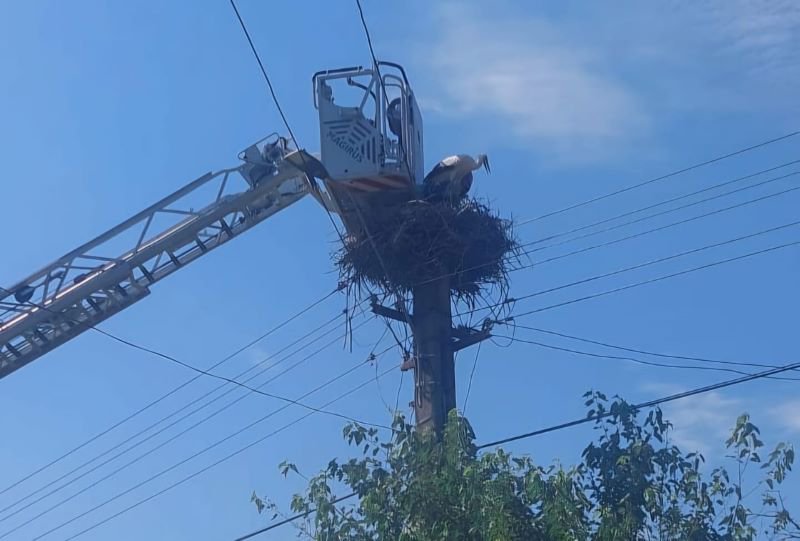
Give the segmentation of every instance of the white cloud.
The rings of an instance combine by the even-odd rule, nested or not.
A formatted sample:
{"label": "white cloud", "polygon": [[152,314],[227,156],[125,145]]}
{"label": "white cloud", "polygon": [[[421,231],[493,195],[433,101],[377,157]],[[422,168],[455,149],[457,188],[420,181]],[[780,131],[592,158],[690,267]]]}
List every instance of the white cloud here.
{"label": "white cloud", "polygon": [[772,408],[769,411],[772,416],[774,422],[793,433],[800,433],[800,400],[790,400]]}
{"label": "white cloud", "polygon": [[793,0],[717,0],[706,3],[706,10],[701,10],[702,19],[709,24],[719,43],[730,53],[738,56],[759,71],[784,69],[796,72],[799,53],[797,44],[800,39],[800,3]]}
{"label": "white cloud", "polygon": [[[708,459],[713,458],[712,453],[720,454],[724,448],[724,442],[728,438],[738,416],[742,413],[740,401],[726,397],[720,393],[713,391],[708,393],[697,395],[663,405],[664,417],[673,424],[671,439],[683,452],[700,452]],[[666,395],[683,390],[669,385],[651,384],[646,386],[646,390],[657,395]]]}
{"label": "white cloud", "polygon": [[490,118],[497,125],[506,126],[510,144],[518,138],[543,144],[548,151],[601,155],[640,133],[647,124],[647,118],[633,93],[620,81],[607,73],[602,59],[569,43],[561,37],[553,25],[543,20],[490,17],[487,13],[477,13],[463,4],[446,4],[440,11],[441,24],[432,44],[426,44],[424,61],[432,75],[433,96],[423,98],[426,103],[443,104],[433,110],[446,114]]}
{"label": "white cloud", "polygon": [[539,150],[548,160],[592,161],[653,147],[646,140],[677,121],[690,128],[694,118],[675,115],[750,113],[766,120],[769,113],[789,123],[800,107],[795,95],[800,79],[800,5],[796,0],[704,0],[700,2],[642,3],[633,1],[618,3],[612,12],[603,4],[541,16],[528,15],[522,8],[499,0],[501,5],[485,5],[467,1],[444,3],[435,13],[437,21],[430,30],[413,38],[418,51],[419,72],[426,75],[415,83],[426,112],[467,120],[511,147],[522,145]]}

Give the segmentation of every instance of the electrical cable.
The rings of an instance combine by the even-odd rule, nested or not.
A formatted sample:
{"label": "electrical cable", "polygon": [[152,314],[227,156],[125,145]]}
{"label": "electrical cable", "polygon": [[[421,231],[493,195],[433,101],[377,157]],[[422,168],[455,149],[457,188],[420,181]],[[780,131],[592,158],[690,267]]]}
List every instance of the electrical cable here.
{"label": "electrical cable", "polygon": [[[184,477],[161,490],[156,492],[70,536],[66,540],[74,539],[92,530],[173,489],[223,463],[298,423],[317,412],[310,411],[302,416],[259,438],[191,474]],[[60,524],[32,539],[36,541],[70,524],[171,471],[225,441],[239,434],[249,427],[245,427],[236,433],[229,436],[224,440],[219,441],[176,464],[155,474],[147,479],[106,500],[86,511]],[[375,378],[371,377],[362,383],[322,405],[319,409],[323,409],[373,383]],[[301,399],[333,383],[345,374],[341,374],[300,397]],[[371,356],[380,356],[397,346],[393,345],[377,354],[372,352]],[[350,369],[347,374],[366,363],[362,362]],[[274,412],[282,411],[292,405],[286,404]],[[384,371],[384,375],[398,368],[394,366]],[[262,420],[259,420],[248,426],[253,426]]]}
{"label": "electrical cable", "polygon": [[507,304],[529,299],[538,296],[613,276],[652,265],[675,259],[696,253],[741,241],[777,231],[800,225],[800,221],[796,221],[746,235],[696,248],[620,269],[552,287],[521,296],[509,298],[502,302],[472,310],[467,311],[456,314],[458,316],[488,309]]}
{"label": "electrical cable", "polygon": [[[578,249],[568,253],[555,256],[518,267],[511,271],[532,267],[546,263],[563,259],[576,255],[638,238],[697,220],[712,216],[772,198],[781,196],[799,190],[800,187],[794,187],[757,198],[745,201],[725,208],[719,209],[660,226],[655,228],[598,244]],[[528,255],[525,252],[521,255]]]}
{"label": "electrical cable", "polygon": [[685,194],[677,196],[626,212],[598,221],[555,234],[526,244],[530,245],[551,240],[588,229],[629,216],[697,195],[719,188],[736,183],[770,172],[800,163],[800,160],[794,160],[779,165],[715,184],[711,186]]}
{"label": "electrical cable", "polygon": [[[377,59],[372,42],[371,36],[360,0],[356,0],[356,4],[364,33],[366,38],[372,62],[379,80],[384,100],[388,103],[388,98],[384,81],[380,71],[380,65]],[[412,179],[412,170],[408,161],[408,156],[405,148],[403,138],[399,138],[398,143],[403,156],[403,164],[405,165],[408,176]]]}
{"label": "electrical cable", "polygon": [[[193,371],[199,374],[207,376],[229,383],[239,386],[251,392],[271,398],[290,403],[308,409],[313,409],[313,407],[297,402],[292,399],[275,394],[256,389],[234,379],[212,373],[193,366],[174,357],[120,338],[99,329],[97,331],[111,338],[131,347],[154,355],[170,361]],[[319,411],[317,412],[344,418],[351,421],[359,422],[359,421],[342,416],[333,412]]]}
{"label": "electrical cable", "polygon": [[736,366],[766,368],[778,368],[778,366],[751,362],[740,362],[716,359],[704,357],[668,354],[623,346],[602,341],[594,340],[551,330],[528,326],[515,323],[515,328],[528,330],[560,337],[613,349],[657,357],[698,362],[712,364],[719,364]]}
{"label": "electrical cable", "polygon": [[[527,255],[542,250],[560,246],[580,240],[598,235],[624,227],[682,210],[731,195],[781,180],[800,174],[798,170],[784,175],[775,177],[756,183],[692,202],[656,213],[587,233],[551,244],[530,250],[525,251],[524,254]],[[540,243],[542,239],[521,245],[522,247]],[[800,187],[796,187],[779,193],[786,193],[800,189]],[[752,201],[758,201],[763,200],[760,198]],[[560,234],[553,237],[563,236]]]}
{"label": "electrical cable", "polygon": [[790,247],[800,245],[800,241],[794,241],[741,255],[677,272],[646,280],[582,297],[554,304],[544,307],[509,316],[506,321],[514,320],[521,317],[525,317],[533,314],[568,305],[620,292],[637,287],[654,283],[695,272],[725,264]]}
{"label": "electrical cable", "polygon": [[[237,538],[233,541],[245,541],[279,527],[299,519],[304,518],[318,511],[314,508],[302,513],[299,513],[255,531]],[[334,505],[358,495],[354,492],[334,499],[329,502],[329,505]]]}
{"label": "electrical cable", "polygon": [[[791,363],[780,367],[729,380],[724,381],[656,399],[632,405],[633,408],[638,410],[725,388],[790,371],[800,369],[800,363]],[[476,446],[479,450],[541,435],[606,418],[613,414],[608,412],[603,414],[596,414],[545,428],[509,437]]]}
{"label": "electrical cable", "polygon": [[467,389],[462,409],[463,411],[463,415],[466,415],[466,412],[471,390],[472,385],[478,362],[481,350],[482,341],[477,344],[475,358],[474,356],[473,365],[469,377]]}
{"label": "electrical cable", "polygon": [[[245,394],[221,407],[203,418],[109,473],[47,508],[31,518],[0,535],[0,539],[4,538],[67,503],[82,494],[102,483],[172,442],[236,404],[249,395]],[[294,404],[289,402],[283,407],[273,411],[251,424],[210,446],[203,450],[201,454],[238,435]],[[121,453],[52,491],[43,497],[15,512],[15,514],[67,486],[73,482],[130,450],[130,448]],[[340,339],[336,338],[280,374],[282,375],[308,358],[316,355]],[[371,423],[367,423],[351,417],[339,415],[349,421],[378,428],[389,429],[386,425]],[[266,385],[279,376],[275,376],[260,386]],[[359,364],[344,374],[349,374],[362,364]],[[311,409],[312,413],[320,413],[326,410],[318,411]],[[170,427],[177,423],[171,423]]]}
{"label": "electrical cable", "polygon": [[[232,388],[183,415],[160,429],[70,480],[4,517],[0,521],[3,522],[39,502],[58,492],[89,474],[110,463],[185,420],[235,391],[237,387]],[[2,509],[0,513],[5,512],[107,455],[155,427],[208,397],[228,384],[223,383],[150,425],[57,478]],[[287,360],[336,330],[335,328],[324,333],[270,365],[247,378],[244,382],[248,382],[280,365]],[[279,378],[308,360],[314,357],[338,341],[343,337],[338,336],[258,386],[263,387]],[[146,455],[177,439],[187,432],[248,397],[250,393],[245,393],[189,428],[171,437],[156,448],[149,450]],[[240,377],[264,364],[299,342],[341,317],[337,316],[296,340],[292,343],[237,375],[236,378]],[[119,472],[145,456],[141,456],[115,472]]]}
{"label": "electrical cable", "polygon": [[[179,385],[103,430],[73,448],[0,490],[0,495],[4,494],[19,485],[67,458],[73,454],[160,403],[203,376],[199,374]],[[220,366],[305,314],[324,302],[340,290],[336,289],[302,309],[293,315],[274,326],[261,335],[209,367],[208,370],[212,370]]]}
{"label": "electrical cable", "polygon": [[[244,21],[236,5],[234,0],[229,0],[238,20],[252,52],[258,64],[262,74],[267,84],[270,94],[290,137],[296,149],[300,152],[301,148],[295,135],[281,106],[266,69],[256,48]],[[330,209],[322,202],[322,198],[320,195],[320,201],[341,242],[344,244],[344,237],[332,216]],[[320,191],[315,181],[304,172],[306,181],[310,191],[319,195]],[[299,154],[304,170],[308,170],[307,163],[301,151]]]}
{"label": "electrical cable", "polygon": [[[609,355],[562,347],[537,341],[520,338],[512,338],[507,336],[499,335],[498,336],[512,340],[514,342],[537,346],[543,348],[589,357],[616,360],[623,360],[645,365],[666,368],[713,371],[733,373],[741,375],[753,375],[751,373],[729,368],[688,365],[679,365],[649,361],[633,357]],[[783,377],[771,376],[770,379],[789,381],[800,381],[800,378]]]}
{"label": "electrical cable", "polygon": [[618,190],[586,200],[568,206],[539,216],[522,221],[517,225],[523,225],[534,222],[567,212],[617,195],[685,173],[739,155],[785,140],[800,134],[800,131],[795,131],[790,133],[720,156],[698,163],[689,166]]}

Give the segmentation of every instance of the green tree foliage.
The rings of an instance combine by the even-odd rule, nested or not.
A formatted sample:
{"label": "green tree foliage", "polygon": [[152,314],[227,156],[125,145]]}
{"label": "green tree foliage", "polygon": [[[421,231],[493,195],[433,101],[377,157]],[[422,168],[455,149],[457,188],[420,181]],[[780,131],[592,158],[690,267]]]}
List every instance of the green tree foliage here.
{"label": "green tree foliage", "polygon": [[[467,420],[452,414],[441,441],[417,432],[400,418],[395,420],[393,436],[383,442],[376,430],[350,424],[344,430],[344,437],[361,455],[346,462],[332,460],[324,471],[309,479],[306,491],[295,496],[290,504],[294,513],[308,513],[306,519],[295,524],[299,536],[320,541],[546,540],[551,541],[585,540],[606,541],[656,540],[665,541],[740,541],[758,539],[800,539],[800,527],[785,507],[778,488],[792,467],[794,448],[782,443],[762,459],[763,445],[757,428],[746,415],[740,416],[726,444],[733,473],[719,466],[706,473],[703,458],[698,452],[685,454],[669,440],[671,426],[658,408],[643,414],[620,399],[610,401],[600,393],[586,393],[586,404],[598,435],[587,447],[579,464],[569,468],[556,464],[543,468],[527,457],[514,457],[501,449],[477,452],[474,434]],[[745,486],[747,469],[761,469],[759,482]],[[277,508],[254,494],[253,499],[260,512]],[[300,474],[294,464],[282,463],[282,473]],[[336,492],[356,495],[339,502]]]}

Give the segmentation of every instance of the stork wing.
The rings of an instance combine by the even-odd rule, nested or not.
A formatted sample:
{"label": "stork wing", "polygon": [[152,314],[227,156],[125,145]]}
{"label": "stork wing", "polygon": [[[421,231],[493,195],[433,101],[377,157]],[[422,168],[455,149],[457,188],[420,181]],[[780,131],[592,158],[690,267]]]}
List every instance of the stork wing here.
{"label": "stork wing", "polygon": [[444,162],[447,160],[441,160],[425,177],[422,183],[437,182],[443,177],[447,177],[449,172],[451,172],[455,167],[455,163],[447,164]]}

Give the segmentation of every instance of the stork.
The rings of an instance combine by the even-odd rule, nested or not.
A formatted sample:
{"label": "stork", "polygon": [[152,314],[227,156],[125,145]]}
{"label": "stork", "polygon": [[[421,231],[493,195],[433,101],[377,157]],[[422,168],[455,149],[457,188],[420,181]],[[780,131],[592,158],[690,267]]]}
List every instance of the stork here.
{"label": "stork", "polygon": [[449,200],[452,204],[465,197],[471,187],[473,180],[472,172],[483,166],[490,174],[490,167],[487,155],[479,153],[474,159],[471,155],[460,154],[445,158],[438,163],[426,176],[423,181],[424,199],[431,201]]}

